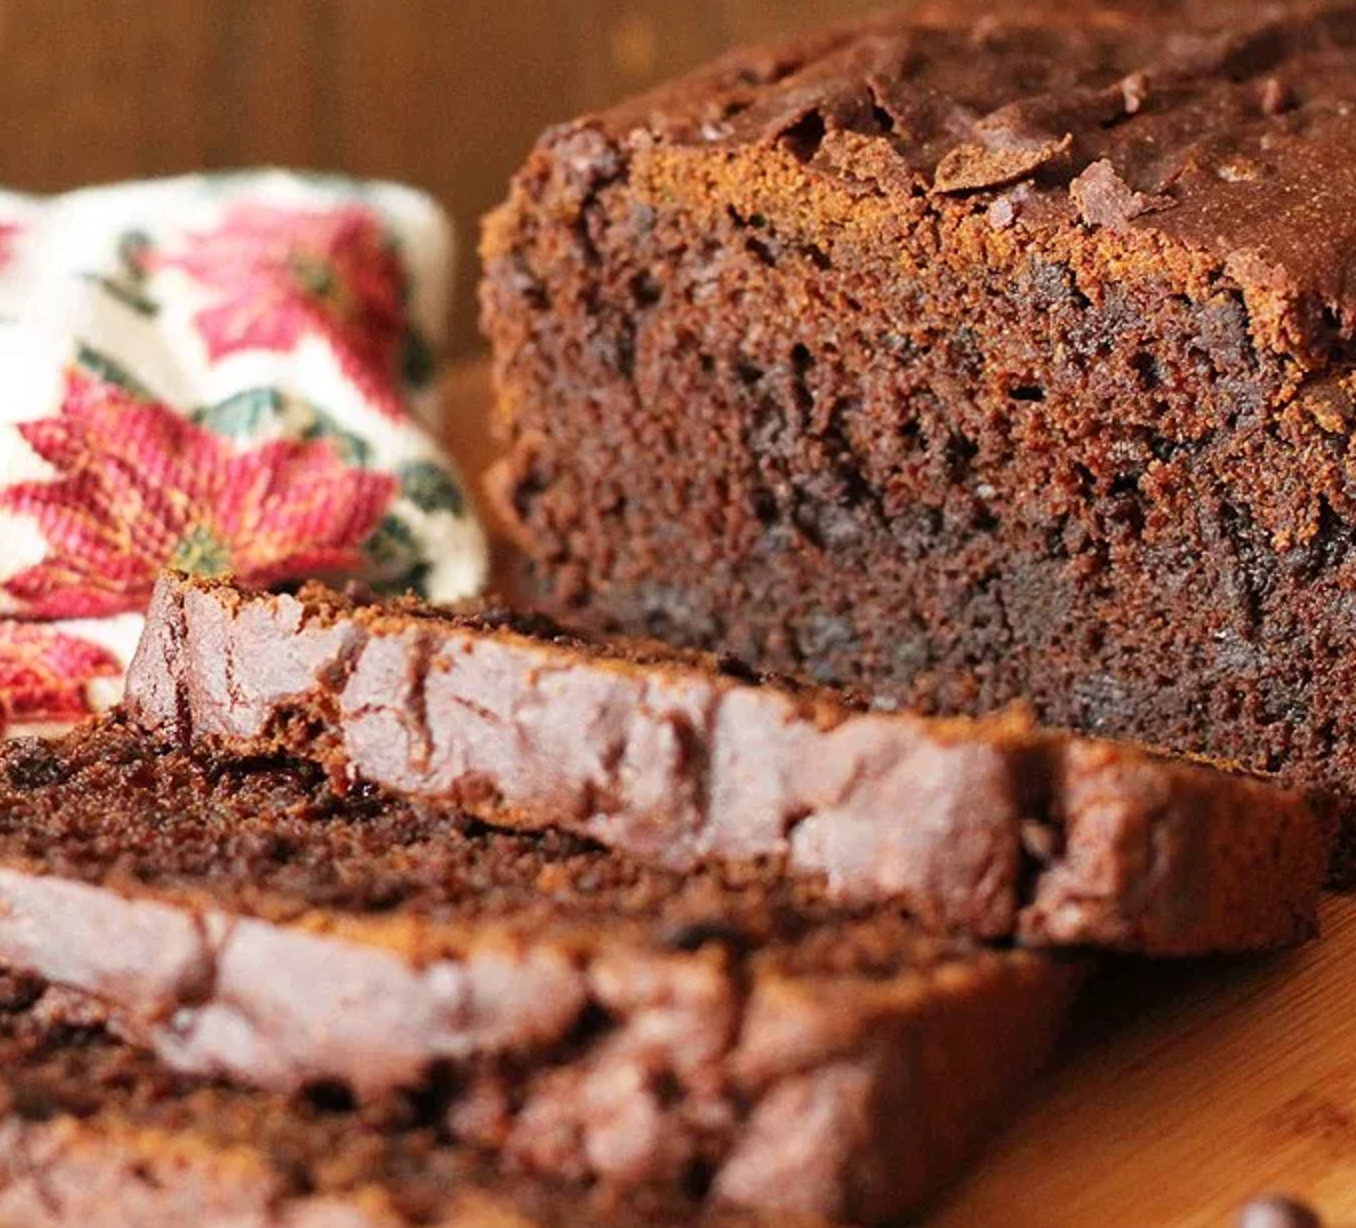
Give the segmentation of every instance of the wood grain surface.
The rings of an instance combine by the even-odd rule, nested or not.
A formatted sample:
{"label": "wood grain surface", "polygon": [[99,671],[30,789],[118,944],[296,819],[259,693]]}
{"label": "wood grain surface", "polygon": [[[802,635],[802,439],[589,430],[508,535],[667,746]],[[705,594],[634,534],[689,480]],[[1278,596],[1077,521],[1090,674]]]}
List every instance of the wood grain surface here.
{"label": "wood grain surface", "polygon": [[1322,1212],[1327,1228],[1356,1223],[1356,901],[1333,897],[1324,903],[1322,937],[1296,951],[1268,958],[1176,967],[1141,965],[1116,968],[1092,987],[1058,1060],[1027,1106],[929,1222],[939,1228],[1000,1224],[1010,1228],[1117,1225],[1127,1228],[1226,1228],[1238,1206],[1261,1191],[1292,1193]]}
{"label": "wood grain surface", "polygon": [[397,178],[425,187],[453,211],[467,256],[457,288],[453,349],[474,349],[474,247],[480,215],[502,197],[508,178],[541,130],[690,67],[730,45],[877,8],[880,0],[0,0],[0,184],[45,192],[120,178],[270,163]]}
{"label": "wood grain surface", "polygon": [[[1109,967],[1088,991],[1051,1069],[1007,1130],[979,1157],[971,1172],[924,1221],[934,1228],[1229,1228],[1239,1205],[1260,1192],[1284,1191],[1303,1198],[1324,1214],[1326,1228],[1356,1228],[1356,897],[1332,897],[1324,903],[1322,937],[1295,951],[1265,958],[1170,964],[1122,963]],[[484,366],[470,363],[453,371],[448,386],[447,442],[474,481],[496,453],[486,423],[491,398]]]}

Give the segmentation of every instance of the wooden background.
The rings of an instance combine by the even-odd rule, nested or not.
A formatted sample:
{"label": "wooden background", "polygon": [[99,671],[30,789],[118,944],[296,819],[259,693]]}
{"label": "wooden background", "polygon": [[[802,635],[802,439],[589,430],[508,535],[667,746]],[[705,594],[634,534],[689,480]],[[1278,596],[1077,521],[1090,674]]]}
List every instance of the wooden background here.
{"label": "wooden background", "polygon": [[96,181],[197,169],[275,163],[399,178],[431,190],[455,215],[465,254],[457,289],[454,351],[475,347],[472,260],[478,216],[498,199],[510,174],[540,129],[689,67],[731,44],[879,7],[880,0],[0,0],[0,184],[44,192]]}

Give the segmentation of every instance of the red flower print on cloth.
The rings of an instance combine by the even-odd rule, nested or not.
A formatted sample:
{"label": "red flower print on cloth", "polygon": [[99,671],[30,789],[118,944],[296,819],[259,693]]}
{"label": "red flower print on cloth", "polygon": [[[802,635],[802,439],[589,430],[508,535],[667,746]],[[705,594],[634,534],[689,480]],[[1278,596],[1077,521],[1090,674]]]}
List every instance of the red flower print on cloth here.
{"label": "red flower print on cloth", "polygon": [[0,584],[34,618],[100,616],[143,608],[159,569],[167,565],[208,575],[231,573],[265,585],[286,578],[360,569],[362,543],[373,533],[399,490],[394,476],[345,466],[330,439],[274,439],[247,449],[191,423],[175,411],[77,369],[70,370],[59,414],[17,427],[29,446],[60,473],[55,480],[21,482],[0,490],[0,509],[32,517],[47,541],[47,556]]}
{"label": "red flower print on cloth", "polygon": [[44,625],[0,619],[0,734],[11,722],[34,723],[70,723],[92,713],[88,685],[95,680],[120,677],[124,669],[118,658],[98,644]]}
{"label": "red flower print on cloth", "polygon": [[13,261],[15,240],[22,233],[23,227],[17,223],[0,223],[0,271],[5,268]]}
{"label": "red flower print on cloth", "polygon": [[179,268],[201,285],[220,293],[221,300],[199,311],[194,318],[213,362],[242,350],[290,351],[309,333],[327,338],[346,373],[390,412],[399,412],[399,360],[405,324],[404,277],[399,258],[372,212],[354,205],[323,211],[294,210],[247,202],[230,207],[217,230],[188,236],[186,251],[158,256],[159,266]]}

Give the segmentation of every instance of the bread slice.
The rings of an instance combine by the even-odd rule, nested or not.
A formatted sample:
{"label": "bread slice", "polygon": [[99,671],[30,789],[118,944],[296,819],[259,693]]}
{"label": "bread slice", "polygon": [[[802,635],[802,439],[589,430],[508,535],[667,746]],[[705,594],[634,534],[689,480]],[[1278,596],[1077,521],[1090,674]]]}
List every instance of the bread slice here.
{"label": "bread slice", "polygon": [[315,763],[179,753],[114,717],[53,742],[16,742],[0,750],[0,963],[97,1001],[121,1034],[154,1051],[173,1069],[284,1092],[337,1087],[364,1104],[380,1105],[403,1093],[446,1097],[448,1131],[528,1172],[626,1192],[707,1190],[710,1205],[878,1222],[904,1212],[955,1170],[976,1139],[997,1122],[1046,1057],[1084,970],[1080,960],[926,935],[895,908],[855,909],[767,868],[680,874],[644,867],[563,834],[503,833],[471,825],[445,808],[395,800],[364,784],[339,793]]}
{"label": "bread slice", "polygon": [[289,1098],[177,1075],[148,1054],[118,1040],[89,1008],[73,1023],[70,995],[23,978],[0,976],[0,1221],[8,1228],[581,1228],[675,1228],[679,1224],[722,1228],[828,1228],[818,1217],[785,1216],[769,1220],[730,1210],[702,1213],[689,1197],[620,1200],[601,1191],[568,1190],[521,1175],[503,1175],[472,1149],[451,1142],[439,1098],[409,1101],[381,1118],[363,1114],[328,1092]]}
{"label": "bread slice", "polygon": [[1310,934],[1331,838],[1332,820],[1320,803],[1262,781],[1117,745],[1041,732],[1017,715],[979,722],[872,709],[834,691],[757,677],[723,660],[639,641],[580,639],[547,622],[492,609],[450,614],[408,601],[366,604],[312,585],[296,596],[266,594],[223,582],[167,576],[160,581],[127,686],[126,709],[140,726],[179,745],[203,745],[236,754],[280,752],[322,763],[341,781],[360,781],[522,831],[560,828],[679,872],[715,858],[735,865],[771,861],[817,878],[836,901],[897,901],[926,926],[983,938],[1173,954],[1266,948]]}

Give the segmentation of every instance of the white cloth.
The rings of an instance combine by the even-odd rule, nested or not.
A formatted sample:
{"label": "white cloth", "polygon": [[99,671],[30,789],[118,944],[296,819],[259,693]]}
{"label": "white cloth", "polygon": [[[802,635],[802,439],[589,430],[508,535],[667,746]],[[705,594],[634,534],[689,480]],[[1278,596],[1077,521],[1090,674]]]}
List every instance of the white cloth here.
{"label": "white cloth", "polygon": [[52,623],[50,634],[0,621],[0,720],[42,725],[68,719],[76,709],[70,663],[85,661],[87,708],[98,709],[118,696],[118,674],[156,574],[166,565],[269,583],[312,576],[352,576],[448,601],[477,592],[486,578],[487,546],[459,475],[427,428],[438,416],[436,357],[443,343],[453,252],[450,225],[433,201],[409,187],[261,170],[86,189],[48,199],[0,192],[0,451],[0,617]]}

